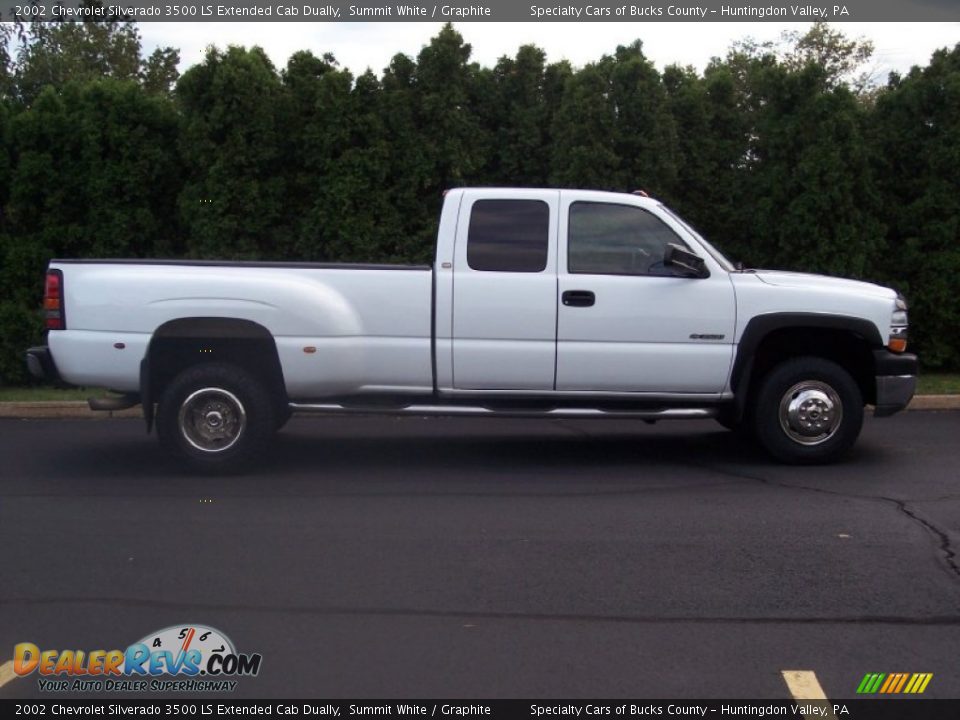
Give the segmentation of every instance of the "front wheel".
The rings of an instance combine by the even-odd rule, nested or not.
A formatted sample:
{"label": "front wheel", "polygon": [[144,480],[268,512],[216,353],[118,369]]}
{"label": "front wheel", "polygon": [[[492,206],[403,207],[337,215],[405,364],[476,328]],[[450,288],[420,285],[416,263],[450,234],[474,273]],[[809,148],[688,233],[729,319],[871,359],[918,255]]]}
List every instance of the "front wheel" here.
{"label": "front wheel", "polygon": [[754,432],[763,447],[778,460],[794,464],[811,464],[832,462],[849,450],[859,436],[863,421],[863,399],[859,387],[849,372],[834,362],[818,357],[801,357],[786,361],[774,367],[761,381],[752,415]]}
{"label": "front wheel", "polygon": [[166,388],[158,407],[157,430],[162,445],[192,469],[214,474],[234,472],[249,465],[266,450],[277,423],[274,404],[261,383],[246,371],[233,365],[210,363],[188,368],[176,376]]}

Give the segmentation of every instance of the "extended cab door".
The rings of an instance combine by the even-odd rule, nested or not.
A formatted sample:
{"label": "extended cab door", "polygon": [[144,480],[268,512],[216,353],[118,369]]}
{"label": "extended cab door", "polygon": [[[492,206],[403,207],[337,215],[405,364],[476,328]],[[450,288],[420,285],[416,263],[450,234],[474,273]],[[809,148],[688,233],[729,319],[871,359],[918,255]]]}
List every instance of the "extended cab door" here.
{"label": "extended cab door", "polygon": [[[723,391],[730,367],[735,324],[735,297],[730,277],[707,253],[682,239],[692,240],[682,227],[650,201],[632,198],[616,201],[605,195],[562,191],[559,233],[564,251],[559,259],[558,296],[557,391],[584,391],[713,394]],[[663,263],[667,244],[677,243],[705,258],[711,276],[704,278],[682,277]]]}
{"label": "extended cab door", "polygon": [[556,276],[559,191],[479,189],[465,191],[459,210],[453,264],[452,352],[453,356],[453,387],[458,390],[550,390],[554,388],[556,349]]}

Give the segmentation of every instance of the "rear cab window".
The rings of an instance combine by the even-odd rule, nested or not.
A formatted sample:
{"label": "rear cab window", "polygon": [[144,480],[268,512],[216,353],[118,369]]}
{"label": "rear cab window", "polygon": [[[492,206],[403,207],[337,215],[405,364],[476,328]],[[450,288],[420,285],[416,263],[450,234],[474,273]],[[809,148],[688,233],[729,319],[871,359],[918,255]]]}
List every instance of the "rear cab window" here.
{"label": "rear cab window", "polygon": [[535,273],[544,272],[548,261],[550,226],[550,208],[545,201],[533,199],[481,199],[473,203],[470,217],[467,244],[467,263],[470,269],[477,271]]}

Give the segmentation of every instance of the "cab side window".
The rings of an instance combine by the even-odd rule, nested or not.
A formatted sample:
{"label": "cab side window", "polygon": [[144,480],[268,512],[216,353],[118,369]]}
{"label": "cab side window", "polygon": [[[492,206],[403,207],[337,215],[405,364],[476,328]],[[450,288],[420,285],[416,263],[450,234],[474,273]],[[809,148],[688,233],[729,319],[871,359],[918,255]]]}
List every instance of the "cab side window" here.
{"label": "cab side window", "polygon": [[468,232],[467,249],[467,262],[471,269],[481,271],[523,272],[532,273],[542,272],[547,266],[549,238],[549,206],[541,200],[508,200],[490,199],[473,202]]}
{"label": "cab side window", "polygon": [[663,260],[668,243],[688,247],[674,231],[653,214],[635,206],[590,202],[576,202],[570,205],[568,228],[568,269],[569,273],[636,275],[674,275],[673,269],[664,265]]}

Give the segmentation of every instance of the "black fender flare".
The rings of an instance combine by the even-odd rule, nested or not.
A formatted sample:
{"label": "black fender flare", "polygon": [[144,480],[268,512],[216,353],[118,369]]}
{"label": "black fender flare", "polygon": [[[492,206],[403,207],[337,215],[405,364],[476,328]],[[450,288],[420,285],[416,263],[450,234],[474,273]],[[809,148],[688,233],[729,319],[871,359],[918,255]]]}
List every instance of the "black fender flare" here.
{"label": "black fender flare", "polygon": [[812,313],[773,312],[755,316],[748,321],[740,338],[731,370],[730,381],[730,388],[734,395],[735,418],[741,418],[746,404],[748,381],[753,369],[756,351],[764,339],[772,332],[784,329],[827,329],[847,331],[867,342],[871,349],[883,348],[884,344],[878,328],[872,321],[862,318],[836,314]]}
{"label": "black fender flare", "polygon": [[146,425],[146,430],[149,435],[153,427],[155,415],[154,401],[151,390],[150,373],[150,361],[149,344],[148,349],[140,364],[140,391],[141,405]]}
{"label": "black fender flare", "polygon": [[159,399],[159,392],[155,384],[157,368],[152,362],[154,349],[157,341],[172,338],[237,339],[269,341],[275,363],[274,371],[277,375],[279,386],[283,388],[283,374],[275,339],[269,330],[262,325],[253,321],[239,318],[212,316],[193,316],[171,319],[154,329],[140,365],[140,395],[147,432],[152,430],[155,419],[155,404]]}

